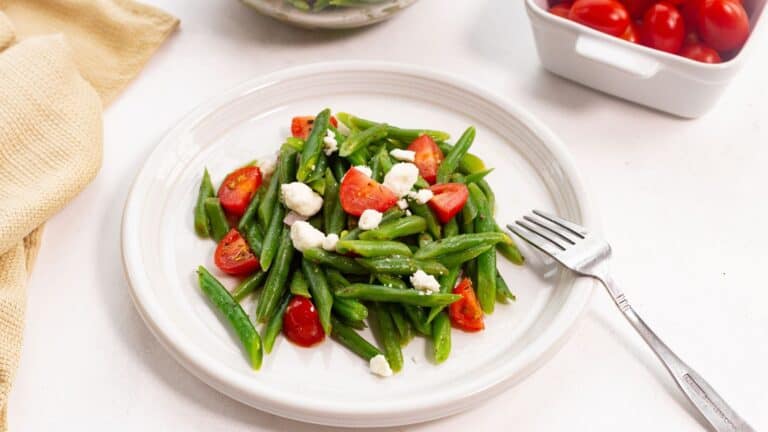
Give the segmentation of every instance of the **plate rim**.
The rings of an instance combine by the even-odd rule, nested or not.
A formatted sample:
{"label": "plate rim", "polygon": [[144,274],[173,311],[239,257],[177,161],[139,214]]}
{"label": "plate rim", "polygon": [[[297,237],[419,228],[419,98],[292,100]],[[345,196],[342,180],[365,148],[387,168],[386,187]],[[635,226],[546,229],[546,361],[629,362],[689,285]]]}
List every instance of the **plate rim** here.
{"label": "plate rim", "polygon": [[[422,404],[398,407],[397,403],[387,403],[384,409],[360,409],[356,411],[346,406],[319,401],[313,406],[298,406],[287,399],[268,394],[249,392],[238,386],[232,372],[212,364],[177,341],[181,338],[155,304],[147,303],[147,296],[152,284],[144,285],[137,275],[142,271],[138,237],[132,234],[137,231],[142,200],[138,198],[140,181],[150,173],[146,164],[138,172],[131,186],[123,212],[121,232],[121,249],[123,265],[133,303],[148,328],[173,358],[199,379],[220,392],[241,402],[267,412],[296,420],[333,426],[377,427],[404,425],[432,420],[454,414],[469,408],[497,394],[527,377],[550,359],[571,336],[588,305],[595,286],[594,282],[583,279],[574,279],[571,292],[563,307],[570,315],[558,314],[560,326],[555,330],[550,328],[526,347],[525,354],[516,361],[517,367],[493,371],[490,384],[467,393],[445,397],[435,403],[435,395],[423,399]],[[375,61],[333,61],[303,65],[280,70],[248,80],[198,105],[165,134],[144,161],[149,161],[164,150],[193,126],[228,102],[251,92],[288,80],[308,75],[342,70],[360,73],[371,72],[386,72],[418,76],[456,87],[489,101],[516,117],[537,136],[561,166],[565,178],[569,179],[584,223],[599,229],[599,223],[569,151],[550,129],[524,109],[483,87],[455,75],[409,64]],[[405,415],[386,417],[396,411]]]}

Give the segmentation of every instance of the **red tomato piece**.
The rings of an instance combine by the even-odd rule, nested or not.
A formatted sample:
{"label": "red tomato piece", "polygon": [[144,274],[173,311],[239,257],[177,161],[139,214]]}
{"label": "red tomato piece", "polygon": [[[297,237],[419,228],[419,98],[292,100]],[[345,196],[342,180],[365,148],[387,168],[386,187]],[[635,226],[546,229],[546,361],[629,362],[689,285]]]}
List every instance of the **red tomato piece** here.
{"label": "red tomato piece", "polygon": [[469,194],[466,185],[459,183],[444,183],[431,186],[430,190],[434,193],[434,197],[427,202],[432,209],[442,224],[446,223],[460,211],[462,210],[467,201]]}
{"label": "red tomato piece", "polygon": [[371,209],[383,212],[395,205],[398,198],[391,190],[377,182],[353,167],[345,174],[340,185],[339,196],[342,207],[346,213],[355,216],[359,216],[367,209]]}
{"label": "red tomato piece", "polygon": [[[291,126],[291,132],[293,137],[299,137],[297,138],[307,139],[312,129],[312,126],[314,122],[314,116],[297,116],[292,119]],[[331,116],[329,121],[334,127],[338,127],[338,122],[335,117]]]}
{"label": "red tomato piece", "polygon": [[459,284],[451,291],[455,294],[460,294],[462,298],[449,305],[449,316],[453,326],[468,332],[476,332],[484,329],[483,313],[479,304],[472,286],[471,280],[467,278],[463,278]]}
{"label": "red tomato piece", "polygon": [[301,296],[295,295],[288,304],[283,319],[283,332],[289,340],[303,347],[309,347],[318,343],[324,340],[325,334],[320,323],[318,312],[311,300]]}
{"label": "red tomato piece", "polygon": [[720,53],[738,50],[743,46],[750,34],[750,25],[748,15],[742,4],[737,0],[702,0],[699,7],[697,25],[699,34],[703,42]]}
{"label": "red tomato piece", "polygon": [[258,167],[252,166],[248,166],[236,170],[229,174],[222,183],[218,191],[218,196],[222,206],[227,212],[240,217],[245,211],[252,198],[262,183],[262,176]]}
{"label": "red tomato piece", "polygon": [[576,0],[571,8],[569,15],[570,19],[597,30],[615,36],[621,36],[625,31],[630,22],[629,14],[625,6],[616,0]]}
{"label": "red tomato piece", "polygon": [[420,174],[429,184],[434,184],[436,180],[437,171],[444,158],[443,153],[432,138],[426,135],[422,135],[416,139],[409,145],[407,149],[415,152],[415,158],[414,163],[419,169]]}
{"label": "red tomato piece", "polygon": [[697,43],[684,46],[680,53],[680,55],[700,62],[714,64],[723,62],[717,51],[701,43]]}
{"label": "red tomato piece", "polygon": [[548,11],[553,14],[567,19],[572,5],[569,1],[552,6]]}
{"label": "red tomato piece", "polygon": [[225,273],[236,276],[245,276],[250,274],[259,269],[260,264],[258,258],[254,255],[246,241],[237,230],[233,228],[227,234],[219,243],[215,251],[214,258],[215,265]]}
{"label": "red tomato piece", "polygon": [[625,6],[631,17],[635,19],[641,19],[646,11],[654,2],[654,0],[623,0],[622,2]]}
{"label": "red tomato piece", "polygon": [[639,43],[639,33],[635,24],[630,23],[625,32],[620,37],[620,38],[633,43]]}
{"label": "red tomato piece", "polygon": [[662,1],[650,7],[645,13],[642,26],[642,41],[644,45],[663,51],[673,53],[679,52],[683,44],[686,34],[685,24],[682,16],[676,7],[672,4],[666,1]]}

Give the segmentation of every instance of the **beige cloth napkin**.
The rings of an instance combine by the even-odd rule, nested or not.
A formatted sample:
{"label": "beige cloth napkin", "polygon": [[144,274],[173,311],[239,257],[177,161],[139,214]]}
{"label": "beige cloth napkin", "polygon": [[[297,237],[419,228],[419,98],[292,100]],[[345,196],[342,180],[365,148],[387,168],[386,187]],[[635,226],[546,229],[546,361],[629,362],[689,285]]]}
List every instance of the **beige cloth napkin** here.
{"label": "beige cloth napkin", "polygon": [[178,25],[178,20],[157,9],[128,0],[0,0],[0,431],[6,431],[6,405],[12,381],[20,358],[25,306],[25,285],[40,243],[43,223],[65,205],[94,178],[101,164],[102,146],[102,107],[114,99],[122,89],[140,70],[159,46]]}

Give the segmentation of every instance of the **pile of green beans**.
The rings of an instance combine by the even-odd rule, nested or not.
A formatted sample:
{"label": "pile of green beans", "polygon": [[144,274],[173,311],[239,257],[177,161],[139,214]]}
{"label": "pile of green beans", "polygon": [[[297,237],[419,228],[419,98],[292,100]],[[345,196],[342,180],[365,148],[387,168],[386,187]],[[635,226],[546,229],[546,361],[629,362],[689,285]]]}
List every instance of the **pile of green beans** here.
{"label": "pile of green beans", "polygon": [[[275,171],[253,195],[238,221],[225,213],[207,168],[203,173],[194,210],[194,228],[198,236],[219,242],[232,229],[237,229],[258,261],[261,268],[244,278],[229,292],[204,266],[197,269],[201,292],[221,315],[229,321],[254,369],[259,369],[264,353],[271,353],[282,328],[288,304],[296,295],[310,300],[317,310],[319,323],[326,334],[366,361],[383,354],[395,373],[403,368],[403,348],[415,337],[429,338],[433,362],[441,363],[450,357],[452,328],[449,306],[462,297],[452,292],[461,278],[470,278],[484,313],[492,313],[496,303],[508,303],[516,297],[498,270],[497,251],[513,263],[522,264],[524,260],[511,238],[500,229],[494,218],[496,198],[486,178],[493,171],[469,151],[477,132],[470,126],[452,146],[449,134],[438,130],[402,128],[340,112],[334,116],[350,131],[343,133],[333,125],[330,108],[317,114],[306,139],[291,137],[281,146]],[[397,161],[390,156],[391,149],[403,149],[422,134],[434,139],[445,156],[437,171],[437,183],[452,182],[465,184],[470,194],[461,211],[446,223],[441,223],[429,205],[407,198],[408,210],[395,206],[384,213],[380,225],[372,230],[359,229],[356,218],[345,214],[339,192],[346,172],[354,165],[366,165],[372,169],[372,180],[381,182]],[[324,198],[322,208],[308,222],[324,233],[340,236],[332,252],[317,246],[297,251],[291,238],[291,228],[283,222],[289,210],[281,200],[281,185],[296,182],[303,182]],[[439,281],[439,292],[426,293],[413,288],[411,277],[419,270]],[[351,5],[355,0],[310,1],[316,7]],[[335,137],[339,150],[329,155],[323,151],[327,135]],[[257,297],[253,317],[249,317],[239,303]],[[375,338],[368,340],[359,331],[370,327]],[[415,188],[430,187],[421,176]],[[254,323],[261,324],[261,335]]]}

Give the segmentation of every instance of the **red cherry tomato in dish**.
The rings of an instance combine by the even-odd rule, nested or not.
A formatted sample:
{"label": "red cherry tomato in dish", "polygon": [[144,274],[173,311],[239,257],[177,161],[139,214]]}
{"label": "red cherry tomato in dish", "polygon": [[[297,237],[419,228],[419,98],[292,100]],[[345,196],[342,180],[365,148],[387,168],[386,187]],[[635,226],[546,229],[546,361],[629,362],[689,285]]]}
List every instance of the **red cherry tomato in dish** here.
{"label": "red cherry tomato in dish", "polygon": [[444,183],[431,186],[430,189],[434,194],[433,198],[428,201],[428,204],[432,209],[441,223],[446,223],[458,213],[463,208],[467,201],[469,195],[467,187],[461,183]]}
{"label": "red cherry tomato in dish", "polygon": [[229,213],[240,217],[245,211],[252,198],[262,183],[262,176],[258,167],[252,166],[248,166],[236,170],[229,174],[222,183],[218,191],[218,196],[220,200],[222,207]]}
{"label": "red cherry tomato in dish", "polygon": [[553,14],[567,19],[572,5],[570,2],[565,2],[552,6],[548,11]]}
{"label": "red cherry tomato in dish", "polygon": [[666,1],[662,1],[651,6],[646,12],[643,19],[642,30],[642,41],[644,45],[663,51],[673,53],[678,53],[683,44],[686,34],[685,24],[682,16],[676,7],[672,4]]}
{"label": "red cherry tomato in dish", "polygon": [[631,17],[635,19],[641,19],[646,11],[654,2],[654,0],[623,0],[622,2],[625,6]]}
{"label": "red cherry tomato in dish", "polygon": [[310,299],[297,295],[292,298],[287,307],[283,319],[283,331],[287,339],[303,347],[309,347],[323,341],[325,334],[320,323],[318,312]]}
{"label": "red cherry tomato in dish", "polygon": [[[299,137],[297,138],[307,139],[311,131],[315,116],[297,116],[292,119],[291,126],[291,132],[293,137]],[[331,116],[329,121],[334,127],[338,127],[338,122],[335,117]]]}
{"label": "red cherry tomato in dish", "polygon": [[702,0],[698,12],[697,28],[702,41],[712,48],[721,53],[740,49],[749,36],[750,32],[749,18],[742,4],[737,0]]}
{"label": "red cherry tomato in dish", "polygon": [[699,43],[684,46],[680,53],[681,56],[701,62],[713,64],[722,62],[722,60],[718,53],[718,52],[704,44]]}
{"label": "red cherry tomato in dish", "polygon": [[339,193],[339,197],[342,207],[346,213],[355,216],[359,216],[367,209],[372,209],[383,212],[395,205],[398,198],[391,190],[372,179],[365,174],[353,167],[344,176],[341,183]]}
{"label": "red cherry tomato in dish", "polygon": [[214,258],[215,265],[225,273],[237,276],[245,276],[250,274],[259,269],[260,264],[258,258],[254,255],[246,241],[237,230],[233,228],[227,234],[219,243],[215,251]]}
{"label": "red cherry tomato in dish", "polygon": [[576,0],[570,10],[569,17],[572,20],[602,32],[615,36],[619,36],[623,34],[630,22],[629,14],[624,5],[615,0]]}
{"label": "red cherry tomato in dish", "polygon": [[460,329],[469,332],[476,332],[484,329],[483,313],[475,294],[472,285],[471,280],[467,278],[463,278],[457,286],[451,291],[455,294],[460,294],[462,298],[449,305],[449,315],[452,325]]}
{"label": "red cherry tomato in dish", "polygon": [[639,43],[639,32],[636,25],[632,23],[630,23],[626,30],[620,37],[620,38],[633,43]]}
{"label": "red cherry tomato in dish", "polygon": [[426,135],[422,135],[416,139],[408,146],[407,150],[414,151],[415,155],[414,163],[419,169],[420,174],[429,184],[434,184],[436,180],[437,171],[444,158],[443,153],[432,138]]}

